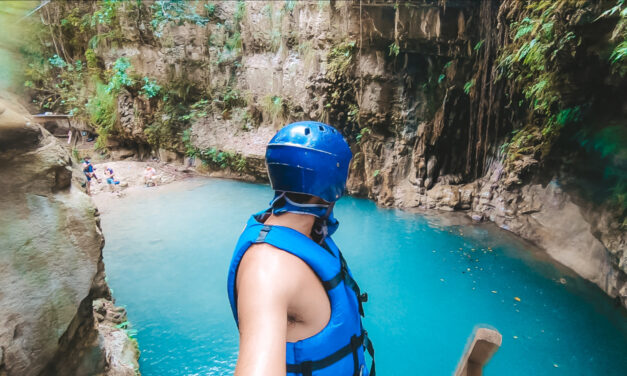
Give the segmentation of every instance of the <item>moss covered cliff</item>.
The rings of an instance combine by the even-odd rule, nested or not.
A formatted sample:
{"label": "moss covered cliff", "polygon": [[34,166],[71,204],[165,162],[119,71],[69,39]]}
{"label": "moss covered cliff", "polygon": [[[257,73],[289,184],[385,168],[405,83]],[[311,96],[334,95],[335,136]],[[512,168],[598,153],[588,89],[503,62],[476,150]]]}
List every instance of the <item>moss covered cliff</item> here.
{"label": "moss covered cliff", "polygon": [[42,19],[33,19],[33,39],[23,50],[26,92],[37,109],[69,112],[99,133],[97,148],[114,157],[131,152],[142,158],[151,152],[168,159],[194,158],[211,167],[264,179],[263,146],[279,126],[296,119],[323,120],[341,129],[355,153],[348,189],[351,193],[372,198],[380,204],[467,211],[475,220],[490,220],[544,247],[551,255],[627,304],[627,261],[625,231],[627,200],[627,133],[625,125],[625,42],[627,7],[623,1],[547,0],[463,1],[459,0],[355,1],[140,2],[122,1],[52,3],[38,11]]}

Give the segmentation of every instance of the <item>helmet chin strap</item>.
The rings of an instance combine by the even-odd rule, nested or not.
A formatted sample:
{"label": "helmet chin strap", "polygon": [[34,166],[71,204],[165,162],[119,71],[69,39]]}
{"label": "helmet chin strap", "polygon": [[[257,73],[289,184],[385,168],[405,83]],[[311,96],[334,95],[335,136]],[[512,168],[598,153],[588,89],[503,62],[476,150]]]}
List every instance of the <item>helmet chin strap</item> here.
{"label": "helmet chin strap", "polygon": [[318,243],[322,243],[326,237],[331,235],[337,230],[339,223],[333,216],[334,203],[326,204],[307,204],[294,202],[287,197],[286,192],[277,191],[272,201],[271,200],[269,210],[275,215],[280,215],[288,212],[297,214],[312,215],[316,218],[312,231],[312,236]]}

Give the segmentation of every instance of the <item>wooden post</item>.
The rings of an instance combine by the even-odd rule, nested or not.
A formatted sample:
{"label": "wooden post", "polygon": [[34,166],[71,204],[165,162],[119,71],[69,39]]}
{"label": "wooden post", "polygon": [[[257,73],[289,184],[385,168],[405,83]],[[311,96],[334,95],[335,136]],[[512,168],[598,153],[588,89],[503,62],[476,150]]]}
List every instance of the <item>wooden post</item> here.
{"label": "wooden post", "polygon": [[475,331],[474,336],[466,348],[453,376],[482,376],[483,367],[491,358],[501,345],[502,341],[502,336],[498,331],[485,328],[479,328]]}

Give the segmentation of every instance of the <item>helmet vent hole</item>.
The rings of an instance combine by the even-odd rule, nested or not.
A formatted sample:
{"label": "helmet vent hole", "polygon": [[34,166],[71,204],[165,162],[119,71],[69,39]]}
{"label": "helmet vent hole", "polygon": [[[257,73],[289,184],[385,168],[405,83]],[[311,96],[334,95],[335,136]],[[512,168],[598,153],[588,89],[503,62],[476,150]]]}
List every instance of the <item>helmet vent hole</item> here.
{"label": "helmet vent hole", "polygon": [[304,129],[304,133],[305,135],[309,135],[310,131],[310,130],[308,127]]}
{"label": "helmet vent hole", "polygon": [[325,130],[325,128],[321,125],[320,124],[319,129],[320,131],[324,132]]}

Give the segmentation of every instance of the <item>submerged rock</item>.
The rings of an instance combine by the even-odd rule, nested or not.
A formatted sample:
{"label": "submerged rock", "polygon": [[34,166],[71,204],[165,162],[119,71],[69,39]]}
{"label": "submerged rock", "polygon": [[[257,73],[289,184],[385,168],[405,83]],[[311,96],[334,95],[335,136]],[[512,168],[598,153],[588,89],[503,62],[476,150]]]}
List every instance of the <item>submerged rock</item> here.
{"label": "submerged rock", "polygon": [[83,174],[73,164],[68,150],[43,128],[30,122],[28,112],[11,99],[0,94],[0,227],[0,375],[114,375],[121,366],[130,363],[107,356],[106,342],[99,341],[99,333],[92,310],[92,302],[97,298],[112,299],[104,278],[104,265],[102,261],[103,237],[99,227],[98,213],[90,199],[73,180],[73,176]]}

